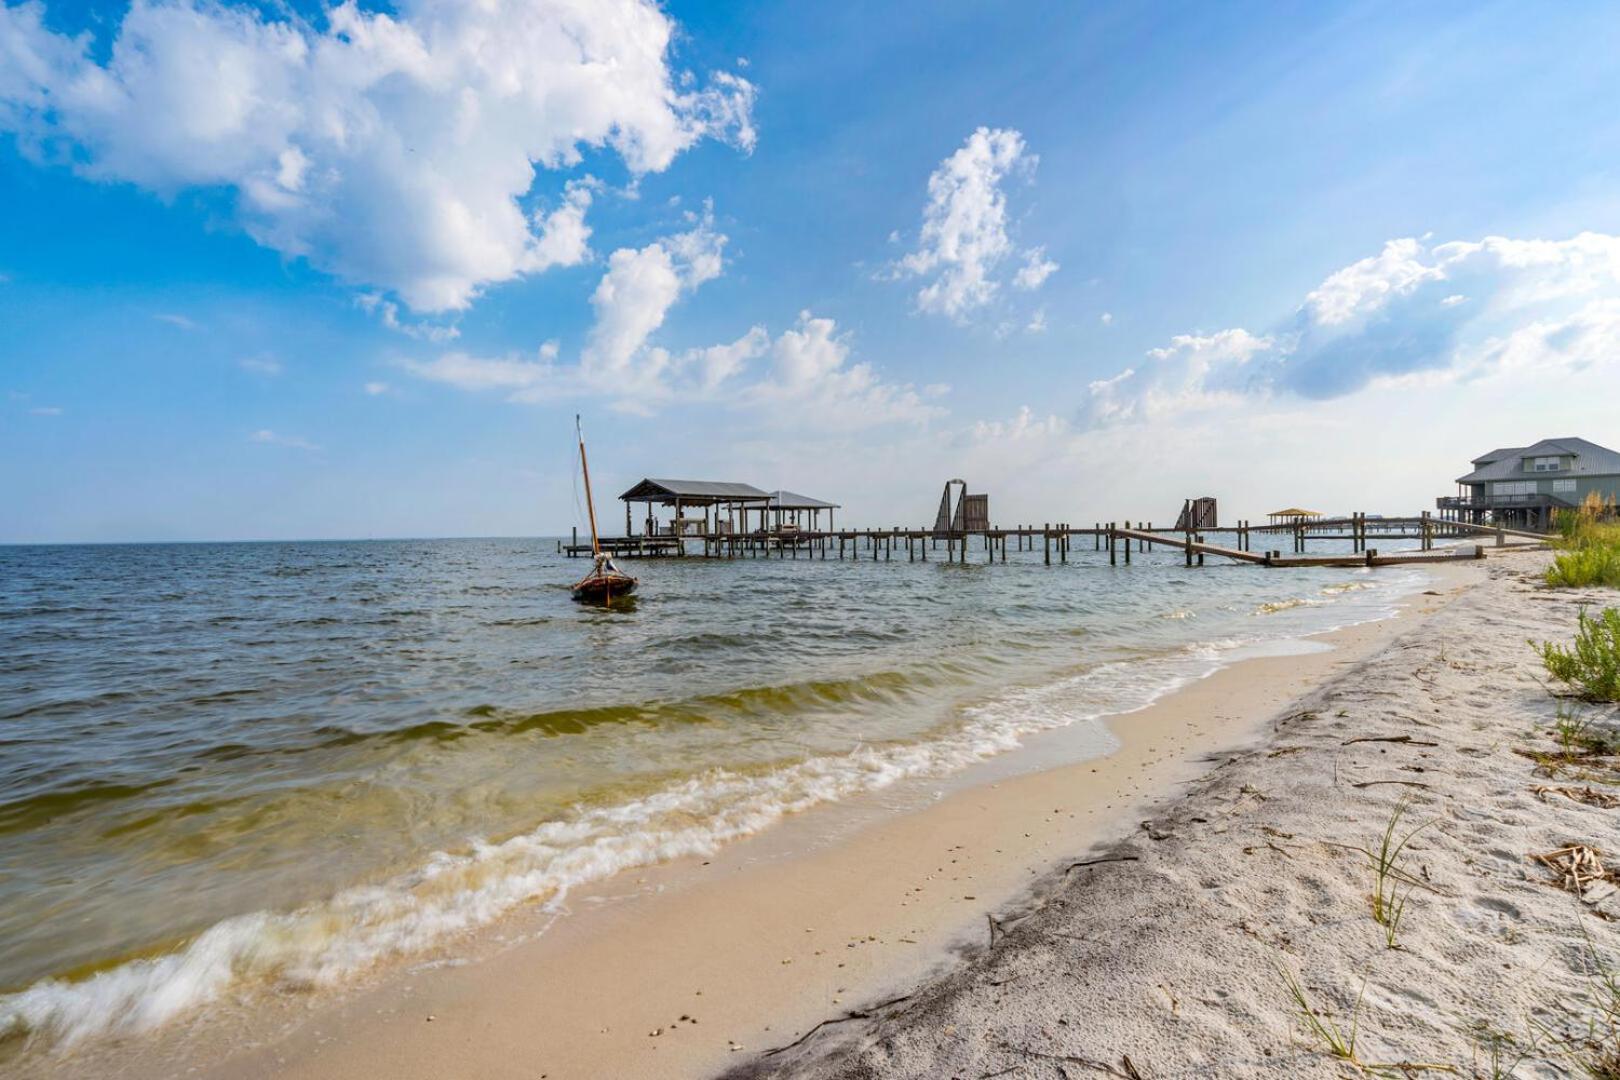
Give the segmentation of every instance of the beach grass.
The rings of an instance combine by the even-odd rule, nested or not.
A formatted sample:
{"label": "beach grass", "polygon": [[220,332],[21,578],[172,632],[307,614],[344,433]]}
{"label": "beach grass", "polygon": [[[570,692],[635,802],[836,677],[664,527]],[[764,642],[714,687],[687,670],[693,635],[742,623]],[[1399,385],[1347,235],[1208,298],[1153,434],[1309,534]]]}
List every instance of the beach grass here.
{"label": "beach grass", "polygon": [[1552,543],[1557,552],[1552,566],[1547,569],[1545,579],[1548,585],[1558,588],[1603,587],[1620,588],[1620,523],[1613,500],[1605,502],[1593,494],[1577,509],[1558,513],[1555,523],[1559,538]]}
{"label": "beach grass", "polygon": [[1583,699],[1595,702],[1620,702],[1620,609],[1607,608],[1595,617],[1583,609],[1577,613],[1577,635],[1570,646],[1544,641],[1535,646],[1549,675],[1555,680],[1572,688]]}
{"label": "beach grass", "polygon": [[1410,801],[1402,798],[1394,807],[1382,833],[1377,849],[1359,848],[1368,859],[1373,873],[1373,889],[1370,895],[1372,918],[1383,928],[1386,948],[1397,949],[1399,930],[1412,889],[1400,890],[1401,881],[1408,877],[1400,867],[1405,850],[1418,833],[1433,824],[1437,819],[1428,821],[1408,830],[1397,839],[1401,823],[1410,808]]}

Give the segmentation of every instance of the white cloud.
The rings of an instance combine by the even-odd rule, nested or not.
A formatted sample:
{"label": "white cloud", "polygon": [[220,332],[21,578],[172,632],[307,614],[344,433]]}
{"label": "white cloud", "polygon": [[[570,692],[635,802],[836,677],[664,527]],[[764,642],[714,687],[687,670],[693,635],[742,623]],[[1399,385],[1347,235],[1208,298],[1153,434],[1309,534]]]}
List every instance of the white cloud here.
{"label": "white cloud", "polygon": [[1114,318],[1111,312],[1103,312],[1099,317],[1099,321],[1101,325],[1107,326],[1112,324]]}
{"label": "white cloud", "polygon": [[497,358],[485,358],[458,351],[443,354],[428,362],[406,361],[404,367],[418,377],[472,391],[495,390],[517,391],[534,389],[554,384],[558,378],[557,368],[546,357],[530,360],[515,354]]}
{"label": "white cloud", "polygon": [[[1008,233],[1006,198],[1001,185],[1009,175],[1032,176],[1039,158],[1027,151],[1022,135],[1017,130],[980,127],[931,174],[918,247],[891,268],[894,276],[929,278],[916,295],[917,306],[921,311],[944,314],[958,320],[991,301],[1000,287],[997,270],[1014,249]],[[1017,287],[1035,289],[1059,267],[1045,257],[1044,248],[1037,247],[1025,252],[1026,264],[1014,276]]]}
{"label": "white cloud", "polygon": [[634,175],[660,171],[701,138],[723,138],[746,150],[754,145],[752,84],[724,71],[701,81],[668,65],[675,25],[653,0],[482,0],[406,0],[391,14],[342,3],[312,22],[287,9],[180,0],[133,0],[103,61],[93,54],[91,36],[71,37],[49,30],[40,2],[0,6],[0,130],[13,131],[26,151],[42,159],[69,161],[85,177],[129,182],[164,196],[186,188],[231,188],[241,224],[258,242],[354,284],[380,287],[420,312],[463,310],[488,285],[585,259],[590,188],[573,186],[550,212],[529,212],[522,203],[541,171],[573,169],[585,150],[611,149]]}
{"label": "white cloud", "polygon": [[713,229],[712,212],[705,212],[690,231],[666,237],[638,249],[622,248],[610,255],[607,270],[590,299],[597,317],[580,362],[580,375],[587,384],[603,391],[629,396],[657,392],[671,362],[667,351],[647,348],[648,341],[680,297],[719,275],[723,269],[722,252],[728,238]]}
{"label": "white cloud", "polygon": [[913,386],[884,382],[867,362],[850,364],[849,338],[838,333],[835,321],[803,311],[795,328],[782,332],[770,349],[771,370],[767,376],[745,390],[740,400],[747,406],[764,403],[776,406],[775,416],[780,424],[834,430],[855,429],[890,423],[922,424],[945,414],[942,408],[926,403]]}
{"label": "white cloud", "polygon": [[1025,252],[1025,265],[1015,274],[1014,283],[1019,289],[1032,290],[1039,288],[1051,274],[1060,268],[1056,262],[1045,258],[1045,247],[1036,247]]}
{"label": "white cloud", "polygon": [[248,434],[249,441],[260,444],[279,446],[313,452],[321,450],[319,446],[301,437],[281,434],[269,429],[260,429]]}
{"label": "white cloud", "polygon": [[1070,430],[1067,421],[1055,415],[1037,416],[1029,406],[1023,405],[1011,420],[976,421],[968,433],[974,442],[1003,444],[1012,441],[1044,441],[1066,435]]}
{"label": "white cloud", "polygon": [[443,343],[460,338],[460,329],[454,325],[433,323],[422,320],[401,319],[399,305],[385,298],[382,293],[368,292],[359,294],[355,299],[356,306],[370,314],[375,314],[386,328],[415,339]]}
{"label": "white cloud", "polygon": [[388,394],[393,390],[389,383],[382,381],[369,381],[364,384],[363,389],[366,394],[370,396],[380,396]]}
{"label": "white cloud", "polygon": [[280,375],[283,371],[283,365],[273,357],[267,356],[244,357],[237,362],[242,369],[251,373],[268,377],[274,377]]}
{"label": "white cloud", "polygon": [[195,331],[200,329],[199,325],[193,320],[183,315],[175,313],[159,313],[152,316],[156,320],[187,331]]}
{"label": "white cloud", "polygon": [[1294,317],[1263,336],[1234,328],[1211,336],[1183,335],[1115,376],[1092,383],[1080,414],[1093,424],[1160,419],[1175,413],[1282,396],[1319,400],[1344,396],[1371,386],[1436,384],[1526,370],[1572,370],[1612,362],[1620,345],[1620,237],[1584,232],[1561,242],[1504,238],[1437,244],[1411,238],[1388,241],[1380,253],[1335,271],[1307,295]]}
{"label": "white cloud", "polygon": [[1109,379],[1092,381],[1083,411],[1084,418],[1093,424],[1152,420],[1190,409],[1211,406],[1236,399],[1235,391],[1216,386],[1211,372],[1241,371],[1255,356],[1273,348],[1273,339],[1257,337],[1241,329],[1229,329],[1210,335],[1179,335],[1167,346],[1150,350],[1142,362]]}
{"label": "white cloud", "polygon": [[61,407],[51,406],[40,406],[29,409],[31,415],[46,417],[55,417],[60,416],[65,412]]}
{"label": "white cloud", "polygon": [[1042,308],[1035,311],[1025,329],[1029,333],[1044,333],[1047,328],[1045,308]]}

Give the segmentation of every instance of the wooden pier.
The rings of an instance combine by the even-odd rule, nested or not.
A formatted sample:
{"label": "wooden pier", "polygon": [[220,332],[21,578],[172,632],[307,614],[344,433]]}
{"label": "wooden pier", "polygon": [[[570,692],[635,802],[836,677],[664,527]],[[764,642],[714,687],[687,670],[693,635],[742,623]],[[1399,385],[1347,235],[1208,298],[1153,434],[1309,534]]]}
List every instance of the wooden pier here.
{"label": "wooden pier", "polygon": [[[1357,513],[1344,518],[1318,518],[1305,522],[1257,525],[1242,520],[1236,526],[1195,531],[1153,527],[1152,522],[1096,522],[1089,528],[1062,522],[953,531],[938,528],[840,529],[765,529],[748,532],[683,531],[679,536],[665,534],[601,538],[602,549],[619,558],[690,557],[892,561],[901,556],[911,562],[943,558],[947,562],[969,562],[971,547],[983,552],[982,562],[1006,562],[1009,540],[1017,552],[1034,552],[1038,540],[1044,564],[1066,563],[1077,541],[1090,540],[1094,553],[1107,550],[1110,565],[1131,564],[1131,554],[1161,547],[1182,551],[1186,565],[1204,565],[1207,556],[1268,567],[1369,567],[1486,558],[1487,543],[1435,547],[1437,540],[1484,539],[1495,549],[1543,545],[1550,537],[1539,533],[1432,518],[1427,513],[1416,517],[1387,517]],[[1310,541],[1351,541],[1351,552],[1308,554]],[[1376,540],[1417,540],[1417,548],[1382,553],[1368,542]],[[559,551],[571,557],[590,556],[591,545],[578,543],[577,533],[572,543],[558,543]],[[1291,550],[1269,546],[1285,537]],[[1229,544],[1211,543],[1211,537],[1231,538]],[[1262,550],[1255,551],[1255,538],[1262,540]]]}

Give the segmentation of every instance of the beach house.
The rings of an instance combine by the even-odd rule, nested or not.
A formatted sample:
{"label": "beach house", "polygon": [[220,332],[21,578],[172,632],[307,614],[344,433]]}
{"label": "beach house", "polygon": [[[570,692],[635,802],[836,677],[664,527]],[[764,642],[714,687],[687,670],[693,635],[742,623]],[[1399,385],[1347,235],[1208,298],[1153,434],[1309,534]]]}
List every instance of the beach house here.
{"label": "beach house", "polygon": [[1458,494],[1436,499],[1441,518],[1480,524],[1489,523],[1543,530],[1550,528],[1555,511],[1579,506],[1591,493],[1606,501],[1620,500],[1620,453],[1578,437],[1544,439],[1529,446],[1497,449],[1472,460],[1473,470],[1457,478]]}

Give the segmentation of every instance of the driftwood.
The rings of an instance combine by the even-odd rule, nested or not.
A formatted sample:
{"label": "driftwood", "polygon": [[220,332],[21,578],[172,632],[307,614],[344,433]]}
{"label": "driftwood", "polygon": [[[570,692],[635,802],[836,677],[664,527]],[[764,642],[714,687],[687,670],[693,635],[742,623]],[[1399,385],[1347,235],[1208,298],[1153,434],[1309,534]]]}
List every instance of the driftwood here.
{"label": "driftwood", "polygon": [[771,1057],[781,1054],[802,1044],[818,1031],[825,1027],[853,1020],[870,1019],[876,1012],[909,999],[913,994],[909,993],[861,1010],[851,1010],[841,1017],[829,1018],[818,1023],[792,1042],[763,1052],[762,1057]]}

